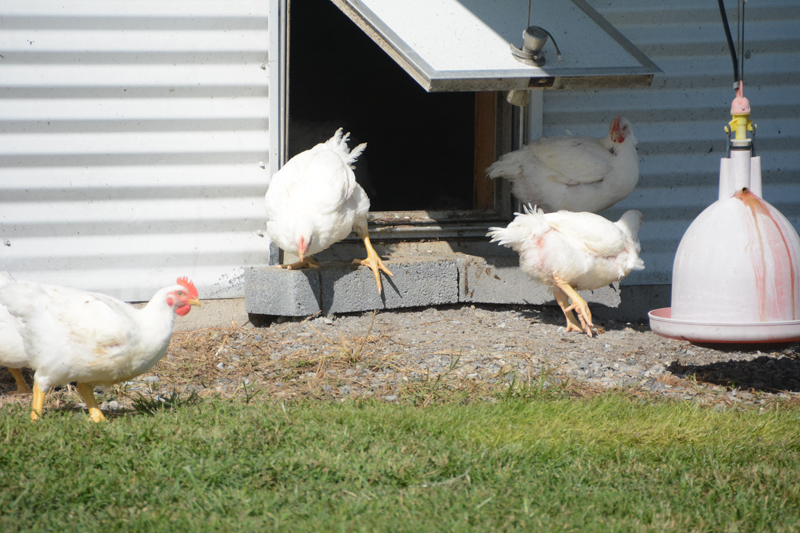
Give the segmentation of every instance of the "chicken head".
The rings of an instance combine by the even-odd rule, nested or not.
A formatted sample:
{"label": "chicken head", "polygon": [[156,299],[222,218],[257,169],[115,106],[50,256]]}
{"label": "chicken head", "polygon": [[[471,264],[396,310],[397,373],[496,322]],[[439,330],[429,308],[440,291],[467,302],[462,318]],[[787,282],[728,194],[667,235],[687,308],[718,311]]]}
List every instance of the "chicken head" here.
{"label": "chicken head", "polygon": [[174,308],[177,315],[184,316],[190,312],[192,306],[203,306],[198,298],[198,292],[193,283],[186,278],[178,278],[177,283],[182,286],[185,290],[177,290],[170,292],[167,296],[167,305]]}
{"label": "chicken head", "polygon": [[631,139],[634,146],[639,143],[633,136],[631,124],[628,120],[618,115],[616,119],[611,124],[609,128],[609,135],[612,142],[619,144],[624,143],[627,139]]}

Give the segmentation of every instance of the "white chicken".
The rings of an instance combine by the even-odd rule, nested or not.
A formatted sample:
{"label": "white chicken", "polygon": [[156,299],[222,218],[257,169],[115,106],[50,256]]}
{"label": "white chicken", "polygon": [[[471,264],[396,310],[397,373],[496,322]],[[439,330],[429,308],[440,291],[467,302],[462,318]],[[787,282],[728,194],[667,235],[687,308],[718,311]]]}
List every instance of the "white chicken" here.
{"label": "white chicken", "polygon": [[[24,344],[21,332],[24,327],[21,320],[10,313],[4,305],[0,304],[0,365],[6,366],[16,381],[17,389],[9,394],[30,394],[31,390],[20,371],[24,367],[31,367]],[[5,272],[0,272],[0,288],[14,282],[13,276]]]}
{"label": "white chicken", "polygon": [[634,190],[639,178],[638,156],[636,150],[637,140],[628,121],[618,116],[610,126],[608,135],[601,139],[579,136],[551,137],[541,138],[519,150],[504,155],[486,170],[490,178],[504,177],[512,183],[512,192],[524,204],[532,203],[546,212],[564,210],[576,212],[598,212],[611,206],[625,198]]}
{"label": "white chicken", "polygon": [[380,293],[381,289],[380,270],[393,277],[372,246],[368,234],[367,219],[370,203],[369,198],[355,179],[353,164],[367,145],[361,144],[351,151],[347,145],[349,134],[343,134],[341,127],[331,139],[295,156],[273,175],[265,197],[267,220],[266,230],[272,240],[283,250],[297,254],[301,260],[281,267],[289,269],[320,268],[319,263],[310,256],[322,251],[344,238],[354,230],[364,242],[369,257],[353,263],[371,267]]}
{"label": "white chicken", "polygon": [[45,392],[56,386],[76,382],[78,391],[86,403],[92,420],[98,422],[105,419],[96,402],[93,390],[96,385],[105,388],[146,372],[160,360],[166,352],[172,335],[175,315],[185,316],[193,305],[200,305],[196,288],[186,278],[178,278],[177,284],[159,290],[145,307],[138,309],[124,302],[106,295],[71,288],[27,282],[17,282],[0,288],[0,302],[10,313],[24,324],[22,333],[30,365],[35,369],[31,420],[41,417]]}
{"label": "white chicken", "polygon": [[[584,212],[576,213],[565,211],[545,214],[540,210],[528,206],[505,228],[490,228],[488,235],[492,237],[492,241],[511,248],[520,254],[520,267],[527,274],[552,288],[553,293],[567,320],[567,331],[585,332],[591,338],[592,318],[587,302],[577,294],[576,290],[593,290],[623,279],[632,271],[644,269],[644,264],[638,254],[641,248],[637,237],[643,215],[637,210],[626,211],[618,222],[613,223],[598,215]],[[577,313],[580,323],[574,318],[573,310]]]}

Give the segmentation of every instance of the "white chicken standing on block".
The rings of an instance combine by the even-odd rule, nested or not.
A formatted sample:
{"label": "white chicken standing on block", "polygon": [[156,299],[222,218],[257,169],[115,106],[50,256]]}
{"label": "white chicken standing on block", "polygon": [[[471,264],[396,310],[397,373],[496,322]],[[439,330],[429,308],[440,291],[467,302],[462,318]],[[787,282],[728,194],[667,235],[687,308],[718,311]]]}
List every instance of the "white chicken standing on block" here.
{"label": "white chicken standing on block", "polygon": [[[27,354],[22,336],[23,324],[20,319],[12,315],[4,305],[0,304],[0,366],[6,366],[16,381],[17,389],[9,394],[30,394],[31,390],[24,378],[20,369],[24,367],[32,367]],[[0,272],[0,288],[15,282],[12,276],[5,272]]]}
{"label": "white chicken standing on block", "polygon": [[634,190],[639,178],[638,156],[636,150],[637,140],[628,121],[618,116],[611,124],[608,135],[601,139],[579,136],[549,137],[541,138],[519,150],[504,155],[487,169],[489,178],[503,177],[511,181],[513,194],[523,203],[536,205],[547,213],[563,210],[577,212],[598,212],[611,206],[625,198]]}
{"label": "white chicken standing on block", "polygon": [[144,373],[156,364],[165,354],[172,335],[175,315],[185,316],[192,307],[200,304],[196,287],[187,278],[179,278],[176,284],[159,290],[145,307],[138,309],[129,304],[106,295],[71,288],[27,282],[17,282],[0,288],[0,302],[10,313],[24,324],[22,335],[31,365],[35,369],[33,395],[32,421],[38,419],[42,413],[45,392],[56,386],[77,382],[77,388],[86,403],[92,420],[98,422],[105,419],[94,397],[94,386],[105,388]]}
{"label": "white chicken standing on block", "polygon": [[[553,293],[567,320],[567,331],[585,332],[591,338],[592,317],[586,301],[577,294],[576,290],[593,290],[623,279],[632,271],[644,269],[644,264],[638,254],[641,248],[637,236],[642,220],[642,214],[635,210],[626,211],[618,222],[613,223],[598,215],[584,212],[576,213],[565,211],[545,214],[540,210],[528,206],[505,228],[490,228],[488,236],[492,237],[492,241],[511,248],[520,254],[520,267],[527,274],[552,288]],[[578,314],[579,323],[573,314],[573,310]]]}
{"label": "white chicken standing on block", "polygon": [[367,216],[370,204],[369,198],[355,179],[353,165],[367,144],[361,144],[351,151],[347,145],[349,134],[343,134],[341,127],[331,139],[293,157],[272,177],[265,198],[267,217],[267,234],[282,250],[298,254],[300,261],[280,267],[289,269],[320,268],[319,263],[311,256],[344,239],[351,231],[355,231],[364,242],[369,257],[353,263],[371,267],[380,293],[381,289],[380,271],[393,276],[373,248],[368,235]]}

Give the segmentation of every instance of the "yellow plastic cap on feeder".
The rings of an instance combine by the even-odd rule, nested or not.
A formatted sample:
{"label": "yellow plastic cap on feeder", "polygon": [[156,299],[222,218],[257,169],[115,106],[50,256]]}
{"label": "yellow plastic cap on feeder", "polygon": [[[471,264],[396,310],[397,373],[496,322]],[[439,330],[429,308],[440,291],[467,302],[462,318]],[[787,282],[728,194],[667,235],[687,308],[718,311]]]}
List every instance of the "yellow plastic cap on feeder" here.
{"label": "yellow plastic cap on feeder", "polygon": [[743,94],[743,81],[740,80],[736,87],[736,96],[732,102],[731,109],[732,119],[729,124],[725,129],[726,133],[735,132],[735,140],[743,140],[747,139],[746,131],[753,131],[754,125],[749,117],[751,110],[749,100]]}

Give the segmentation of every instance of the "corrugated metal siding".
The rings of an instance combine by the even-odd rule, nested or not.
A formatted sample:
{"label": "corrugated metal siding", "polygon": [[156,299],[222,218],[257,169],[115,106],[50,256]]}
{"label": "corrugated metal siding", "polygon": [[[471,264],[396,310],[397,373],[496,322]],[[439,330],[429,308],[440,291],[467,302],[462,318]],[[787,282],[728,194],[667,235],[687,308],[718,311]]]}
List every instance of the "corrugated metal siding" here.
{"label": "corrugated metal siding", "polygon": [[256,235],[264,226],[263,196],[268,182],[269,123],[268,75],[268,2],[235,0],[81,1],[6,0],[0,14],[0,268],[13,272],[17,277],[101,291],[128,300],[147,300],[160,287],[184,275],[193,279],[203,298],[243,296],[243,266],[268,262],[268,240]]}
{"label": "corrugated metal siding", "polygon": [[[674,255],[681,238],[691,221],[717,198],[719,159],[725,156],[726,143],[723,128],[730,119],[730,104],[734,95],[732,65],[716,3],[681,0],[657,3],[646,0],[590,0],[591,4],[665,72],[655,77],[651,89],[583,91],[544,91],[544,135],[563,135],[565,128],[577,134],[603,136],[611,119],[620,113],[632,122],[639,144],[641,182],[631,196],[602,214],[615,220],[624,210],[636,208],[644,213],[645,221],[640,234],[646,270],[629,275],[627,284],[670,284]],[[745,94],[751,102],[753,121],[758,125],[756,147],[762,159],[764,198],[778,208],[797,228],[800,221],[800,23],[800,4],[795,0],[764,0],[746,4],[745,49],[752,54],[745,62]],[[736,3],[727,1],[728,16],[736,39]]]}

